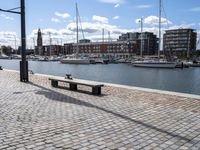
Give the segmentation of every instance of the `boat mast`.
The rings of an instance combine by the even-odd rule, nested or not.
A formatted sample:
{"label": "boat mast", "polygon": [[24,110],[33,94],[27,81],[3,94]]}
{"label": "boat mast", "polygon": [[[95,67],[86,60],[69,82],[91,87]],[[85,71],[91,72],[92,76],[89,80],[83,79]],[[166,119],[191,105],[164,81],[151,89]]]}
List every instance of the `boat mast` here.
{"label": "boat mast", "polygon": [[[51,32],[49,32],[49,45],[50,43],[49,48],[49,56],[51,56],[51,47],[52,43]],[[47,54],[46,53],[46,55],[47,55]]]}
{"label": "boat mast", "polygon": [[142,17],[140,21],[141,23],[141,36],[140,34],[141,38],[140,51],[140,55],[142,58],[143,54],[143,19]]}
{"label": "boat mast", "polygon": [[104,45],[104,27],[102,30],[102,42]]}
{"label": "boat mast", "polygon": [[158,52],[158,58],[160,58],[160,54],[161,44],[161,6],[162,8],[161,0],[159,0],[159,39]]}
{"label": "boat mast", "polygon": [[78,33],[79,31],[78,26],[78,6],[76,2],[76,36],[77,42],[76,40],[77,45],[76,50],[76,57],[78,55],[79,51],[78,42],[79,44]]}

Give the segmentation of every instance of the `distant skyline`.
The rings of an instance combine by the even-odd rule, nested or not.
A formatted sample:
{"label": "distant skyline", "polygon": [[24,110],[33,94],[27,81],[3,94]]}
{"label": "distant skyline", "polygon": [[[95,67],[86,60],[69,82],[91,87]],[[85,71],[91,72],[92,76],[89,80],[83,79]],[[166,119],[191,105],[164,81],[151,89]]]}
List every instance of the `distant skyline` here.
{"label": "distant skyline", "polygon": [[[39,27],[43,31],[44,44],[49,44],[49,37],[51,36],[53,44],[62,44],[68,42],[75,42],[75,32],[76,28],[75,19],[75,3],[77,2],[82,23],[82,27],[86,38],[95,41],[100,41],[102,37],[102,29],[105,28],[105,38],[109,36],[106,34],[110,31],[112,40],[116,40],[121,33],[132,32],[136,31],[140,32],[140,24],[138,21],[142,16],[144,19],[144,31],[158,33],[158,5],[159,0],[75,0],[58,0],[60,1],[52,0],[26,0],[26,21],[27,43],[29,48],[34,46],[33,39],[36,45],[36,33]],[[162,30],[182,28],[192,28],[197,30],[199,38],[200,32],[200,19],[199,15],[200,11],[200,4],[198,0],[162,0],[163,4],[162,19]],[[17,46],[20,46],[20,18],[18,15],[0,12],[0,45],[11,45],[15,48],[15,37],[17,41]],[[0,9],[9,9],[17,7],[20,5],[20,0],[2,0],[0,3]],[[78,37],[82,38],[81,30]]]}

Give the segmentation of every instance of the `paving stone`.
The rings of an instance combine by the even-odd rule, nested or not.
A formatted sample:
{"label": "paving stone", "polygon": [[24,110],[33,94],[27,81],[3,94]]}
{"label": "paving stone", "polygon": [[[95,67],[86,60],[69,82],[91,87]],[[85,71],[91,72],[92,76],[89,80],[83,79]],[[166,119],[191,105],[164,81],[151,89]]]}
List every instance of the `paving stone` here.
{"label": "paving stone", "polygon": [[[122,149],[142,149],[146,150],[151,149],[168,149],[173,150],[177,149],[184,150],[188,149],[195,150],[200,150],[200,100],[163,94],[153,93],[116,87],[106,86],[102,88],[103,96],[96,96],[86,93],[70,91],[62,88],[52,88],[47,76],[30,75],[30,83],[25,83],[19,82],[19,74],[15,72],[11,72],[3,70],[0,74],[0,149],[5,149],[9,150],[16,149],[22,150],[29,149],[39,150],[69,149],[80,149],[84,150],[97,149],[114,149],[118,150]],[[91,90],[81,85],[79,88],[85,90]]]}

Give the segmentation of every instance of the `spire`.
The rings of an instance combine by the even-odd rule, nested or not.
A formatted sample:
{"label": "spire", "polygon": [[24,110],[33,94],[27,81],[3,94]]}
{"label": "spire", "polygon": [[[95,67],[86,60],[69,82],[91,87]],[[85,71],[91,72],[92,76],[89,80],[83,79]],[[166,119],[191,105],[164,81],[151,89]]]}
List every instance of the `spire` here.
{"label": "spire", "polygon": [[43,45],[42,35],[40,27],[38,30],[37,37],[37,44],[38,50],[37,54],[42,55],[43,53],[43,47],[42,49]]}

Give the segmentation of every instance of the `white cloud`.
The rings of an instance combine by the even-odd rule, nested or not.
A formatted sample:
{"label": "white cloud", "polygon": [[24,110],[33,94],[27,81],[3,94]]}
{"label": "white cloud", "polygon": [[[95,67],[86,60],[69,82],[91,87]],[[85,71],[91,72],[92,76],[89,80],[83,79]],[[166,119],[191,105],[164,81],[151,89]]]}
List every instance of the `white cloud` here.
{"label": "white cloud", "polygon": [[16,32],[4,31],[6,32],[2,31],[4,32],[0,32],[0,45],[10,46],[14,48],[15,46],[15,41],[16,39],[16,44],[19,43],[19,38],[18,40]]}
{"label": "white cloud", "polygon": [[[43,35],[49,35],[50,32],[52,36],[56,36],[61,35],[65,36],[66,35],[70,35],[75,34],[73,32],[65,28],[63,29],[58,30],[50,28],[45,28],[47,29],[42,29],[41,31]],[[37,35],[38,29],[34,29],[29,36],[30,37],[35,37]]]}
{"label": "white cloud", "polygon": [[[143,20],[145,24],[152,25],[158,25],[159,21],[159,17],[155,16],[149,16],[145,18],[143,19],[145,20]],[[170,24],[171,24],[173,23],[165,18],[161,18],[161,24],[165,25]],[[136,19],[136,21],[134,22],[139,23],[139,20],[141,19]]]}
{"label": "white cloud", "polygon": [[59,19],[55,18],[51,18],[51,21],[56,23],[60,23],[61,21]]}
{"label": "white cloud", "polygon": [[141,20],[142,19],[136,19],[135,22],[137,24],[139,24]]}
{"label": "white cloud", "polygon": [[112,19],[116,20],[120,18],[119,16],[116,16],[112,17]]}
{"label": "white cloud", "polygon": [[14,38],[16,36],[16,32],[11,32],[9,31],[5,32],[7,31],[3,32],[5,31],[1,32],[0,33],[0,37],[8,37],[6,38],[10,37],[8,38]]}
{"label": "white cloud", "polygon": [[[52,44],[61,44],[61,40],[62,42],[62,44],[70,41],[71,42],[75,42],[75,32],[71,31],[67,29],[66,28],[57,30],[52,28],[45,28],[47,29],[43,29],[41,30],[43,37],[43,41],[44,45],[49,45],[50,42],[49,37],[49,33],[51,36],[52,40]],[[36,42],[38,29],[34,29],[27,37],[27,43],[28,47],[33,47],[33,38],[34,38]]]}
{"label": "white cloud", "polygon": [[187,24],[175,25],[168,28],[170,29],[174,29],[187,28],[191,28],[197,24],[194,23],[189,23],[191,24]]}
{"label": "white cloud", "polygon": [[[100,32],[99,34],[87,36],[87,38],[93,41],[94,42],[98,42],[102,41],[102,35]],[[115,40],[119,38],[119,34],[111,34],[109,40],[110,42],[110,40],[115,41],[117,41]],[[108,40],[108,36],[105,32],[104,41]]]}
{"label": "white cloud", "polygon": [[117,4],[113,7],[117,8],[120,7],[120,4]]}
{"label": "white cloud", "polygon": [[4,18],[5,19],[9,20],[13,20],[15,19],[4,14],[0,14],[0,16]]}
{"label": "white cloud", "polygon": [[151,8],[153,6],[151,5],[140,5],[136,6],[136,8]]}
{"label": "white cloud", "polygon": [[200,12],[200,7],[197,7],[189,9],[189,11],[194,12]]}
{"label": "white cloud", "polygon": [[[113,25],[105,23],[93,22],[95,23],[88,22],[84,22],[83,21],[82,26],[83,31],[89,34],[97,33],[98,32],[102,32],[103,27],[106,30],[111,32],[112,33],[118,34],[123,33],[130,32],[133,30],[127,29],[121,29],[120,27]],[[74,31],[75,33],[76,29],[76,23],[69,23],[66,28],[71,31]]]}
{"label": "white cloud", "polygon": [[70,14],[66,13],[63,13],[55,12],[56,17],[57,16],[65,19],[70,17]]}
{"label": "white cloud", "polygon": [[94,15],[92,18],[93,21],[95,21],[103,23],[108,23],[108,18],[100,16],[98,16]]}
{"label": "white cloud", "polygon": [[98,0],[101,2],[105,3],[118,4],[124,3],[125,0]]}

